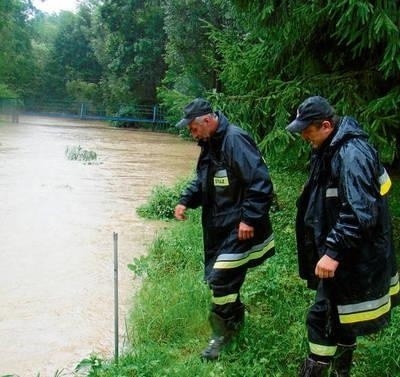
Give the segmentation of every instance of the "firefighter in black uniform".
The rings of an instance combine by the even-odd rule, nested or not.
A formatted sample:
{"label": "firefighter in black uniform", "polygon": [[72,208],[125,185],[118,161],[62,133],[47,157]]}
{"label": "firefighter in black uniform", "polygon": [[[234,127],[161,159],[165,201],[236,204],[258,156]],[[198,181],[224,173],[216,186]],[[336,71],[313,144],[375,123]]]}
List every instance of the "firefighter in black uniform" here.
{"label": "firefighter in black uniform", "polygon": [[209,319],[212,330],[212,336],[208,345],[202,353],[202,358],[208,360],[217,359],[223,346],[229,342],[244,322],[244,306],[240,299],[240,290],[249,267],[257,266],[274,254],[274,239],[269,216],[269,211],[273,197],[273,188],[265,162],[253,140],[245,131],[230,123],[221,112],[214,112],[206,100],[197,98],[184,108],[184,117],[176,127],[188,127],[191,134],[198,142],[201,150],[197,165],[196,176],[183,193],[175,210],[175,217],[179,220],[184,220],[186,208],[202,207],[202,220],[205,268],[205,280],[212,291],[212,302]]}
{"label": "firefighter in black uniform", "polygon": [[330,377],[349,377],[353,353],[356,346],[356,337],[377,332],[389,323],[391,308],[398,303],[399,284],[391,231],[391,222],[386,197],[391,185],[389,176],[379,160],[376,150],[368,143],[367,135],[352,117],[338,117],[326,98],[315,96],[305,99],[298,109],[296,118],[286,129],[291,132],[300,133],[303,139],[310,143],[312,151],[309,177],[297,204],[298,208],[296,223],[297,245],[300,277],[307,280],[309,288],[317,289],[316,298],[307,315],[307,327],[310,353],[301,367],[299,377],[313,377],[326,376],[330,367]]}

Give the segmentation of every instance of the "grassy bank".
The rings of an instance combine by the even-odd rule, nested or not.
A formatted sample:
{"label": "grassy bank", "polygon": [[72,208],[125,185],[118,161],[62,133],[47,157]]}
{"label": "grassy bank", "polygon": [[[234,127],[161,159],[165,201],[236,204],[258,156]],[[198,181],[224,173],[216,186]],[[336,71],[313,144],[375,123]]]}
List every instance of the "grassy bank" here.
{"label": "grassy bank", "polygon": [[[202,363],[199,358],[199,353],[206,344],[210,335],[207,320],[210,293],[202,281],[203,270],[201,233],[198,211],[191,211],[186,222],[173,222],[154,242],[148,256],[135,261],[131,267],[132,271],[144,277],[142,288],[138,294],[129,321],[130,349],[119,359],[119,363],[109,362],[94,365],[89,371],[89,376],[178,377],[257,377],[261,376],[282,377],[296,376],[297,367],[307,351],[304,322],[307,307],[313,302],[313,292],[307,290],[303,281],[298,278],[294,231],[295,201],[304,180],[303,174],[270,169],[277,195],[277,199],[271,215],[276,237],[277,254],[263,265],[250,272],[242,290],[243,299],[248,307],[245,326],[241,334],[217,363]],[[359,339],[359,345],[355,358],[354,377],[371,377],[400,376],[399,356],[400,352],[400,308],[394,311],[392,325],[380,334]],[[398,225],[400,216],[400,180],[396,179],[390,202]],[[399,244],[399,228],[397,228],[396,243]],[[160,191],[156,195],[166,198]]]}

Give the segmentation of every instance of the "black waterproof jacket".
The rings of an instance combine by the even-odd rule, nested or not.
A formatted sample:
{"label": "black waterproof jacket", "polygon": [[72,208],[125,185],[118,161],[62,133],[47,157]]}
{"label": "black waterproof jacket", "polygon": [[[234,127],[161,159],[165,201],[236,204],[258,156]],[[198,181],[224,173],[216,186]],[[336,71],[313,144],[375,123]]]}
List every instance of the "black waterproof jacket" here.
{"label": "black waterproof jacket", "polygon": [[[221,112],[217,112],[219,123],[216,133],[206,142],[200,142],[201,152],[198,160],[195,178],[183,193],[179,202],[189,208],[194,208],[202,206],[202,221],[205,255],[206,277],[212,268],[232,268],[251,267],[259,264],[274,253],[274,244],[273,235],[268,213],[273,199],[273,188],[267,167],[261,155],[254,142],[245,131],[238,127],[229,123],[227,119]],[[241,221],[255,228],[255,238],[244,241],[238,241],[238,226]]]}
{"label": "black waterproof jacket", "polygon": [[324,283],[331,293],[332,303],[337,306],[340,322],[356,335],[361,335],[375,332],[388,323],[391,306],[398,295],[399,287],[391,230],[391,224],[386,195],[390,188],[390,179],[380,162],[376,150],[367,142],[367,136],[354,119],[345,116],[337,126],[331,138],[318,150],[312,154],[310,176],[298,201],[298,209],[296,226],[299,269],[300,276],[308,281],[309,287],[315,288],[317,283],[314,271],[317,261],[325,254],[340,262],[333,279],[324,279]]}

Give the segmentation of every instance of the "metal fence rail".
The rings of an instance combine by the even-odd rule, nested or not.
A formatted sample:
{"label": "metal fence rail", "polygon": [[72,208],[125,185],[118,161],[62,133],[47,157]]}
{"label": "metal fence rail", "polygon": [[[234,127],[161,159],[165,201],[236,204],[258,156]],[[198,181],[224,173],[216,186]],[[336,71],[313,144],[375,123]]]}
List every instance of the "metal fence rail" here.
{"label": "metal fence rail", "polygon": [[138,124],[143,123],[149,123],[155,125],[169,125],[164,116],[162,109],[159,105],[139,105],[121,106],[120,110],[114,114],[109,114],[103,109],[97,107],[90,103],[80,102],[51,101],[44,103],[36,103],[33,101],[26,101],[24,105],[21,109],[21,113],[25,115],[39,115],[53,117],[60,117],[93,120],[104,120],[117,122]]}

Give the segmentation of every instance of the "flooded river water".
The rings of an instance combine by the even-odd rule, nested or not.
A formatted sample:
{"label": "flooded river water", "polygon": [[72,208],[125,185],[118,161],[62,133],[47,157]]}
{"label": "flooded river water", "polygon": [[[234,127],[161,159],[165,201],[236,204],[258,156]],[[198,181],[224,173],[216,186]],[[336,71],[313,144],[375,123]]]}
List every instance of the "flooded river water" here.
{"label": "flooded river water", "polygon": [[[198,152],[196,143],[185,142],[172,135],[106,127],[105,124],[46,118],[21,118],[19,124],[0,124],[0,309],[0,375],[13,374],[23,377],[33,376],[50,377],[60,370],[69,375],[79,361],[94,352],[104,357],[112,356],[114,348],[113,275],[113,232],[118,233],[119,258],[120,331],[123,335],[124,318],[131,307],[131,299],[138,284],[127,266],[135,257],[145,254],[160,225],[140,219],[134,210],[148,198],[153,186],[161,183],[172,184],[180,177],[188,175],[193,168]],[[69,160],[64,155],[66,146],[78,146],[98,153],[97,162],[91,165]]]}

